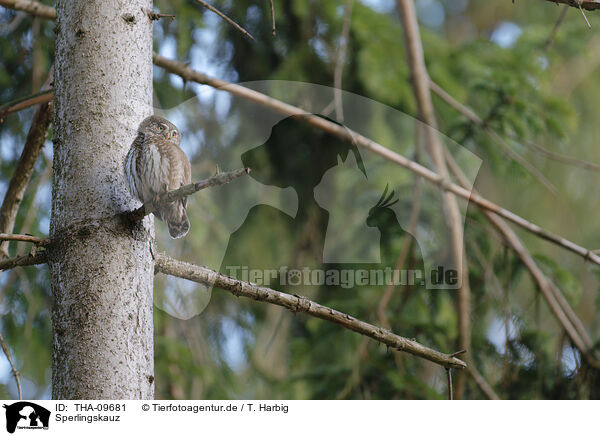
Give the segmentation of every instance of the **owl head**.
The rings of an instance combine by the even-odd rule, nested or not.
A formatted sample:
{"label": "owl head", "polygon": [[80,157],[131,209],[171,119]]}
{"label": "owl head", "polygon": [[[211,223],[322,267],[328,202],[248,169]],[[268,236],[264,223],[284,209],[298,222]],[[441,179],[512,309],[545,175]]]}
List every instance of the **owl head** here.
{"label": "owl head", "polygon": [[155,136],[159,136],[164,138],[171,143],[177,146],[180,146],[181,140],[181,136],[179,131],[176,126],[163,117],[152,115],[143,120],[138,127],[138,133],[148,137]]}

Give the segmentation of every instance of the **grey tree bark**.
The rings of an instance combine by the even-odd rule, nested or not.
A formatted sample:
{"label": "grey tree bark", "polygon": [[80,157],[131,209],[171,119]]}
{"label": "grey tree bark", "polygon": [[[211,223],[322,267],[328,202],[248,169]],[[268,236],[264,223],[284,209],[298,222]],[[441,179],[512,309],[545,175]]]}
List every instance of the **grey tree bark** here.
{"label": "grey tree bark", "polygon": [[54,242],[48,249],[54,302],[52,316],[54,333],[52,373],[53,399],[150,399],[154,393],[152,295],[154,264],[151,245],[154,231],[152,218],[147,217],[135,227],[118,217],[118,213],[138,207],[127,191],[123,169],[123,161],[141,120],[152,113],[152,23],[144,11],[152,8],[152,0],[104,0],[100,2],[85,0],[58,0],[57,5],[57,26],[55,72],[54,151],[54,173],[50,235]]}

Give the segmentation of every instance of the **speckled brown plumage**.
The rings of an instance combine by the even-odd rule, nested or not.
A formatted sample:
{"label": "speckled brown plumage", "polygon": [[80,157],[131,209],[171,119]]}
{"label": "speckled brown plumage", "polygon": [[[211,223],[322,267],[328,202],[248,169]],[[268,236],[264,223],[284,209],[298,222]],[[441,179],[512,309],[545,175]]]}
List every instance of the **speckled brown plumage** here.
{"label": "speckled brown plumage", "polygon": [[[138,133],[127,155],[125,163],[125,173],[132,196],[143,203],[153,200],[159,195],[164,192],[176,189],[191,182],[191,168],[189,160],[180,147],[181,137],[177,127],[164,118],[157,116],[150,116],[143,120],[138,128]],[[187,198],[170,204],[155,212],[156,216],[167,224],[170,235],[174,238],[184,237],[188,232],[190,224],[186,214]]]}

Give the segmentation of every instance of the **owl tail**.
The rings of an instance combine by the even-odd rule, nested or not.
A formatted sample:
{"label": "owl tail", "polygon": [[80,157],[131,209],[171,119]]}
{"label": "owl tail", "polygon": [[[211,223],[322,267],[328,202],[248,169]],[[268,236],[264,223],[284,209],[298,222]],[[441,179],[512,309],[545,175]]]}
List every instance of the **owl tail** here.
{"label": "owl tail", "polygon": [[173,204],[171,204],[160,210],[157,216],[167,224],[170,236],[175,239],[185,236],[188,232],[190,227],[190,223],[186,213],[186,209],[180,201]]}

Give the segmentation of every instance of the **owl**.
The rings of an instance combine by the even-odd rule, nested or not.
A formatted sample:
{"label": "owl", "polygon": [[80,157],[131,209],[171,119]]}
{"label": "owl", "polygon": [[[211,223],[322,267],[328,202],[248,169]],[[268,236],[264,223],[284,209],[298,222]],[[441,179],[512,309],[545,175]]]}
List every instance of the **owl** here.
{"label": "owl", "polygon": [[[157,116],[149,116],[140,123],[137,132],[137,136],[133,142],[125,161],[125,173],[131,195],[143,203],[154,200],[162,193],[176,189],[191,182],[191,168],[189,160],[180,147],[181,136],[176,126],[164,118]],[[190,225],[186,212],[187,197],[167,205],[153,214],[166,223],[172,238],[179,238],[184,236],[188,233]]]}

